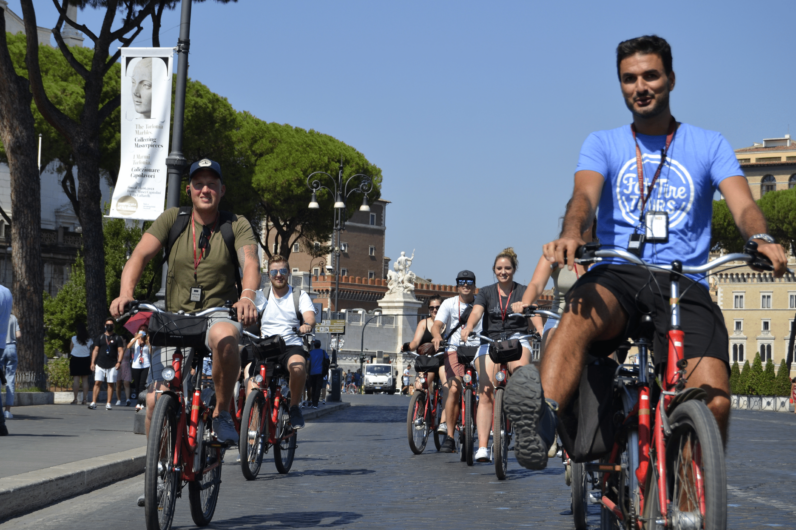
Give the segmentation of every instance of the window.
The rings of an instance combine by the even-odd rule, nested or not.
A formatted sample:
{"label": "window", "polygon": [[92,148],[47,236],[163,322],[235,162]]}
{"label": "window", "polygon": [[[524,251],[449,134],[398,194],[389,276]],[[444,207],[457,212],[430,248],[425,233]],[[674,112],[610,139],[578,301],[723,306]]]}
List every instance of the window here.
{"label": "window", "polygon": [[762,363],[770,362],[772,358],[772,344],[762,344],[760,347],[760,355]]}
{"label": "window", "polygon": [[341,276],[348,276],[348,272],[347,268],[341,268]]}
{"label": "window", "polygon": [[299,268],[294,268],[296,267],[292,268],[292,273],[295,274],[300,272]]}
{"label": "window", "polygon": [[348,244],[344,242],[341,242],[340,245],[340,251],[344,253],[347,253],[348,251]]}
{"label": "window", "polygon": [[318,277],[320,273],[320,269],[318,267],[314,267],[312,271],[313,276]]}
{"label": "window", "polygon": [[742,332],[743,330],[743,321],[741,320],[735,320],[734,323],[734,331],[738,332]]}
{"label": "window", "polygon": [[744,362],[744,345],[742,344],[738,344],[738,362]]}
{"label": "window", "polygon": [[376,221],[377,217],[375,213],[370,213],[369,220],[369,224],[372,226],[376,226]]}
{"label": "window", "polygon": [[762,320],[762,331],[766,332],[770,332],[770,320]]}
{"label": "window", "polygon": [[369,256],[375,256],[376,254],[375,246],[369,246]]}
{"label": "window", "polygon": [[771,299],[772,295],[770,293],[768,294],[761,294],[761,309],[771,309]]}
{"label": "window", "polygon": [[738,160],[739,164],[747,164],[751,162],[751,158],[739,158]]}
{"label": "window", "polygon": [[368,271],[368,279],[375,279],[375,272],[373,271]]}
{"label": "window", "polygon": [[796,293],[789,293],[789,309],[795,309],[796,307]]}
{"label": "window", "polygon": [[739,345],[737,344],[733,344],[732,351],[733,349],[732,358],[732,362],[737,364],[738,360],[738,353]]}
{"label": "window", "polygon": [[294,243],[292,248],[292,252],[296,253],[300,252],[300,246],[298,242]]}
{"label": "window", "polygon": [[315,250],[319,250],[321,245],[320,244],[319,242],[314,242],[314,244],[313,245]]}
{"label": "window", "polygon": [[776,190],[776,180],[774,176],[769,174],[764,176],[761,181],[761,197],[767,193]]}
{"label": "window", "polygon": [[1,221],[0,222],[0,238],[5,238],[5,223]]}
{"label": "window", "polygon": [[736,309],[743,309],[744,307],[744,294],[734,294],[734,301],[733,308]]}

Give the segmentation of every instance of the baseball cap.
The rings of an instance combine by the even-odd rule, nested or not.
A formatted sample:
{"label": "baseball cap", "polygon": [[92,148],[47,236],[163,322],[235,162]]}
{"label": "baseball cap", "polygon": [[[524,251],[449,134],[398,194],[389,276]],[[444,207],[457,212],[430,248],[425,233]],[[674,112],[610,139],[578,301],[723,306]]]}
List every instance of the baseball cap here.
{"label": "baseball cap", "polygon": [[474,283],[476,279],[476,278],[475,274],[471,271],[467,270],[463,270],[458,273],[456,279],[457,281],[461,279],[468,279],[473,280]]}
{"label": "baseball cap", "polygon": [[192,178],[193,174],[202,169],[208,169],[212,171],[217,175],[220,180],[223,180],[221,170],[220,164],[217,162],[207,158],[205,158],[200,160],[193,163],[190,168],[189,175],[189,180]]}

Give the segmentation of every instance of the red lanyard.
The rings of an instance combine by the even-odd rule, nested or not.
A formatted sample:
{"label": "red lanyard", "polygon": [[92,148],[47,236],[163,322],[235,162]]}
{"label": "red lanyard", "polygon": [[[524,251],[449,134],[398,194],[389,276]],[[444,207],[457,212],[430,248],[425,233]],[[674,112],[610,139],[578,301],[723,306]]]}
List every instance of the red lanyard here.
{"label": "red lanyard", "polygon": [[636,149],[637,170],[639,183],[640,205],[642,215],[646,204],[650,197],[655,184],[661,172],[666,159],[667,152],[673,140],[677,126],[676,120],[672,117],[670,123],[668,132],[666,138],[665,148],[661,151],[661,160],[650,184],[648,188],[646,198],[644,192],[644,186],[643,167],[641,151],[637,141],[635,124],[631,124],[631,129]]}
{"label": "red lanyard", "polygon": [[499,286],[497,286],[499,307],[501,311],[502,320],[505,321],[507,314],[510,302],[510,298],[513,293],[513,287],[508,296],[505,308],[505,310],[501,301],[500,290]]}
{"label": "red lanyard", "polygon": [[[192,212],[192,223],[193,245],[194,269],[195,270],[194,275],[195,281],[197,281],[197,269],[203,258],[205,249],[203,247],[201,251],[197,260],[195,228],[195,220]],[[207,242],[209,245],[209,241],[212,237],[213,232],[214,233],[218,223],[218,217],[217,217],[210,235]]]}

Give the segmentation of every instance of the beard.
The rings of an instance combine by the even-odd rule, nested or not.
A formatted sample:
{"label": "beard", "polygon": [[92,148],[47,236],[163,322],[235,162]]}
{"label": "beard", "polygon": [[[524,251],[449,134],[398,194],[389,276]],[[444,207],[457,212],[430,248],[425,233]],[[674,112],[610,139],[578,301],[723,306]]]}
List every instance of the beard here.
{"label": "beard", "polygon": [[645,119],[653,118],[658,116],[664,112],[669,108],[669,91],[667,88],[666,92],[656,96],[653,101],[653,105],[644,109],[640,112],[635,109],[633,100],[626,100],[626,107],[630,110],[634,117]]}

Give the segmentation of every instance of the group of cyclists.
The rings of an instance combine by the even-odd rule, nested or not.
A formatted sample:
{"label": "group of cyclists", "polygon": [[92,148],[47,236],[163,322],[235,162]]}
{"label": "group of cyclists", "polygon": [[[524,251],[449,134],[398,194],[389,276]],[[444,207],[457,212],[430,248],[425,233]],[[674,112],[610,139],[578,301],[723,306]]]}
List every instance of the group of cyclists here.
{"label": "group of cyclists", "polygon": [[[522,338],[520,358],[509,363],[504,406],[515,433],[514,452],[521,467],[543,470],[554,452],[559,414],[575,395],[587,359],[608,356],[638,331],[642,315],[652,315],[655,331],[655,365],[665,360],[670,298],[666,281],[656,281],[656,274],[613,257],[597,263],[587,271],[575,261],[580,248],[593,239],[606,248],[624,249],[650,264],[667,265],[678,259],[685,266],[700,266],[708,260],[713,194],[720,191],[744,240],[756,243],[758,253],[771,261],[775,278],[785,274],[787,259],[784,249],[767,234],[766,220],[755,202],[731,146],[720,134],[674,120],[669,101],[676,82],[670,45],[655,35],[626,40],[617,47],[616,66],[622,97],[632,116],[632,124],[590,134],[581,148],[572,192],[558,237],[544,246],[529,286],[514,282],[519,263],[511,247],[497,254],[491,269],[497,282],[477,289],[475,273],[464,269],[455,276],[457,296],[443,300],[433,296],[429,301],[429,318],[421,321],[407,350],[431,343],[433,352],[444,351],[444,367],[436,374],[446,389],[445,410],[439,429],[447,433],[441,451],[455,452],[454,432],[460,411],[463,369],[457,358],[458,348],[476,348],[474,365],[478,375],[478,445],[475,461],[488,461],[496,367],[489,353],[490,341],[518,338],[533,328],[543,336],[541,363],[531,363],[531,345]],[[259,336],[282,335],[288,348],[280,362],[290,371],[290,421],[296,430],[304,425],[299,402],[304,383],[306,354],[294,329],[305,334],[315,323],[315,314],[306,292],[296,296],[288,282],[290,267],[285,257],[272,256],[267,266],[272,288],[262,311],[254,299],[261,280],[257,244],[247,219],[218,210],[225,191],[220,164],[207,158],[192,164],[186,189],[193,207],[165,211],[142,237],[123,270],[119,297],[110,306],[115,318],[124,313],[145,265],[166,248],[168,263],[166,310],[194,312],[234,300],[237,322],[222,313],[210,322],[205,343],[213,355],[212,375],[216,396],[212,427],[219,442],[234,444],[239,437],[227,410],[241,369],[240,348],[243,329],[261,321]],[[689,338],[684,351],[685,363],[685,388],[701,388],[726,446],[730,410],[728,336],[721,313],[711,301],[704,278],[688,274],[682,280],[689,295],[678,299],[682,328]],[[522,313],[531,307],[551,278],[555,287],[554,309],[561,319],[528,319]],[[147,430],[156,395],[166,387],[160,377],[174,351],[164,347],[153,356],[153,381],[147,394]]]}

